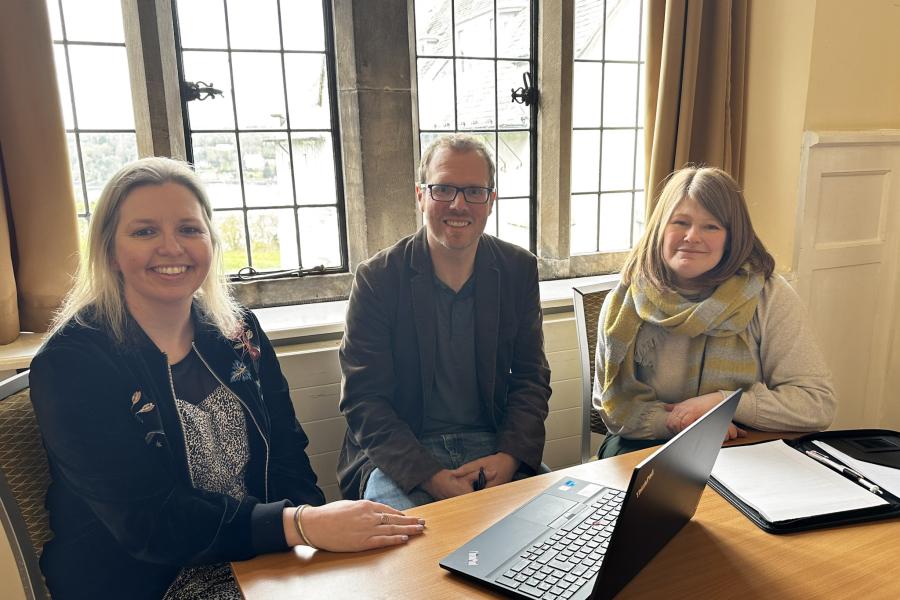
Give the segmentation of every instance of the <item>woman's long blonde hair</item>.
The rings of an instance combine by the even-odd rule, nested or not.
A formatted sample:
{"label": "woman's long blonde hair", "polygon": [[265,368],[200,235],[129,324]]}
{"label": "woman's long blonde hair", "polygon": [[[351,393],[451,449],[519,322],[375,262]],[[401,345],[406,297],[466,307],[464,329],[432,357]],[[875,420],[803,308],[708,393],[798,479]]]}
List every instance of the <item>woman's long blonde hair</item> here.
{"label": "woman's long blonde hair", "polygon": [[114,338],[121,343],[125,341],[125,326],[127,310],[124,297],[122,276],[113,266],[115,235],[122,203],[135,188],[173,183],[184,186],[196,197],[201,206],[204,222],[210,233],[212,256],[210,272],[194,296],[202,318],[210,323],[227,339],[238,335],[242,320],[240,307],[232,297],[224,272],[220,239],[212,224],[212,207],[201,181],[187,163],[163,157],[149,157],[129,163],[117,172],[105,186],[94,210],[89,227],[86,250],[82,255],[74,284],[54,318],[50,331],[54,333],[71,320],[86,326],[106,326]]}
{"label": "woman's long blonde hair", "polygon": [[622,283],[629,285],[637,279],[643,279],[659,290],[671,290],[675,287],[673,275],[662,255],[663,233],[677,205],[689,196],[720,222],[728,232],[723,257],[716,266],[696,279],[697,284],[706,287],[717,286],[733,276],[747,264],[752,271],[762,273],[767,280],[774,270],[774,261],[753,229],[745,199],[738,185],[731,176],[719,168],[689,166],[673,172],[668,178],[641,239],[629,255],[622,270]]}

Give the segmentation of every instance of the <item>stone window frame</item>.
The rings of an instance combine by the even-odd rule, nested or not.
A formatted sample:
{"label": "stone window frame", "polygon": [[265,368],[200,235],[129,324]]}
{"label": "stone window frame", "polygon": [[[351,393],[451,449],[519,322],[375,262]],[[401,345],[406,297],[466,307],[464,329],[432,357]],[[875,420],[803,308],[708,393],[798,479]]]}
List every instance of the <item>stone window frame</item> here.
{"label": "stone window frame", "polygon": [[[416,161],[419,157],[413,0],[332,0],[345,205],[349,272],[284,279],[234,283],[237,298],[247,306],[262,307],[326,301],[347,298],[356,265],[421,226],[414,195]],[[541,101],[538,112],[537,231],[537,251],[541,279],[558,279],[618,272],[628,252],[569,255],[571,126],[572,122],[573,36],[574,0],[535,0],[538,5],[538,86]],[[185,150],[171,0],[122,0],[139,154],[185,157]]]}

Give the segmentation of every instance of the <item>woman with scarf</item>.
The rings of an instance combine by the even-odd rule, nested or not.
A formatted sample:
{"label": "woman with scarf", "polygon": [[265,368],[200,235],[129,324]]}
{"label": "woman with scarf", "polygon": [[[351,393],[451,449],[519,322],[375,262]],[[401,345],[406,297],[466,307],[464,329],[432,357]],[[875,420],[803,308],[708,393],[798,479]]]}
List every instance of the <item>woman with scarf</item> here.
{"label": "woman with scarf", "polygon": [[836,404],[830,373],[818,347],[798,296],[781,276],[773,274],[774,261],[753,230],[745,200],[735,181],[721,169],[687,167],[670,175],[640,241],[626,260],[619,285],[606,298],[600,313],[593,400],[609,431],[598,455],[603,458],[663,443],[692,423],[736,389],[744,391],[727,438],[744,437],[742,426],[771,431],[812,431],[826,428],[832,421]]}
{"label": "woman with scarf", "polygon": [[53,598],[127,598],[132,599],[241,598],[228,562],[305,545],[331,551],[355,551],[400,544],[423,531],[424,522],[379,503],[342,501],[326,504],[305,451],[308,439],[295,417],[288,387],[272,347],[254,315],[232,300],[223,272],[221,244],[213,227],[211,204],[197,175],[183,163],[163,158],[146,158],[127,165],[111,178],[94,209],[83,266],[46,342],[31,364],[31,396],[46,448],[52,480],[46,500],[54,536],[44,547],[40,565]]}

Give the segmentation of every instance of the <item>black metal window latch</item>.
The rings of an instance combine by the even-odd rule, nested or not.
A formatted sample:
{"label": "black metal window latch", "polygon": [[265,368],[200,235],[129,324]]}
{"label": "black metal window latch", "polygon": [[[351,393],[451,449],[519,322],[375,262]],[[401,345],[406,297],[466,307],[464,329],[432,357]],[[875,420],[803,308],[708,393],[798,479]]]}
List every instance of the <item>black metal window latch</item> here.
{"label": "black metal window latch", "polygon": [[511,101],[515,103],[522,104],[529,106],[537,102],[538,96],[538,92],[532,83],[532,77],[530,72],[525,72],[523,75],[523,87],[516,89],[511,89]]}
{"label": "black metal window latch", "polygon": [[213,87],[214,83],[206,83],[201,81],[195,82],[183,81],[181,87],[182,94],[185,102],[196,100],[201,101],[223,95],[222,91]]}

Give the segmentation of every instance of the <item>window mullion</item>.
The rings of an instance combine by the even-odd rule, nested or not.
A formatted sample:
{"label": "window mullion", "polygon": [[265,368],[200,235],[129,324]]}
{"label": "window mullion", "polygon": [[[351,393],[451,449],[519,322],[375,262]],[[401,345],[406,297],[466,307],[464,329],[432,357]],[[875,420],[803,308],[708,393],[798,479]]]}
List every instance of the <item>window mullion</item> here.
{"label": "window mullion", "polygon": [[122,6],[125,40],[131,81],[137,144],[139,156],[167,156],[182,159],[186,156],[181,108],[180,87],[176,61],[174,27],[172,15],[171,0],[155,0],[151,2],[136,0],[122,0]]}
{"label": "window mullion", "polygon": [[541,94],[541,109],[538,113],[537,127],[540,134],[538,138],[538,209],[537,254],[542,260],[542,277],[564,276],[568,274],[567,260],[570,252],[570,184],[573,59],[573,25],[574,3],[568,0],[563,2],[542,2],[539,12],[538,54],[544,64],[559,65],[559,69],[538,69],[538,88]]}

